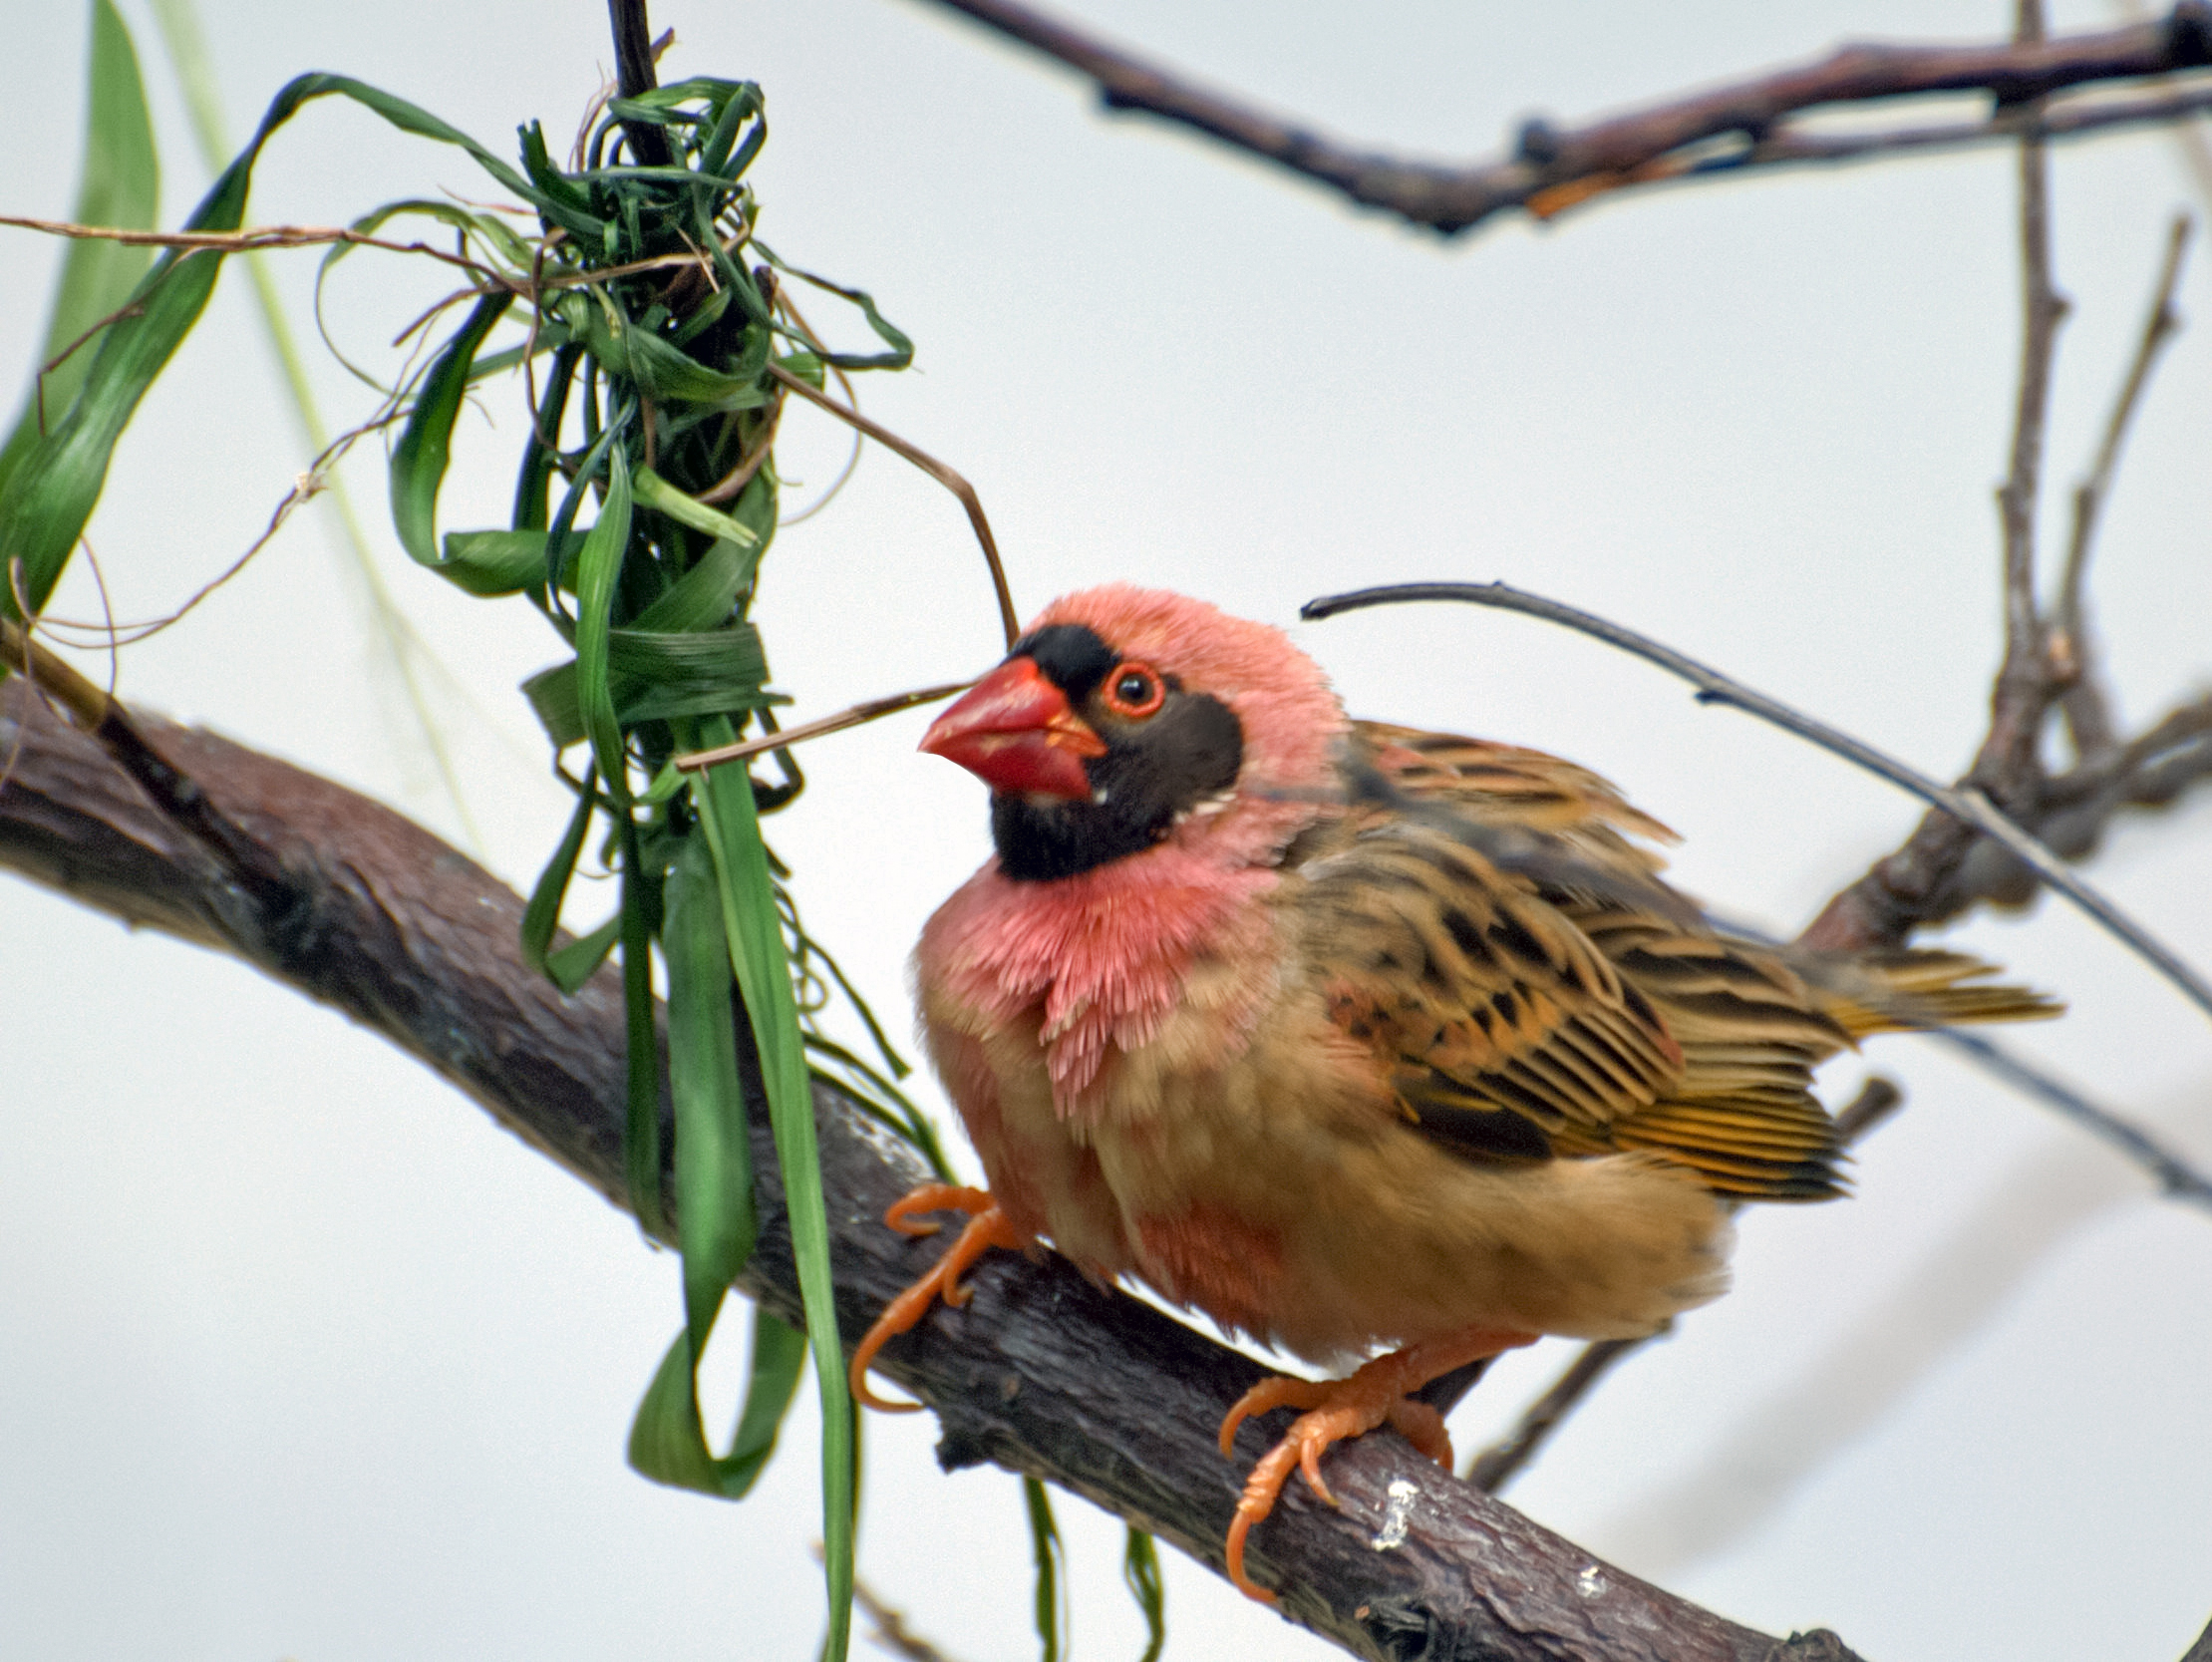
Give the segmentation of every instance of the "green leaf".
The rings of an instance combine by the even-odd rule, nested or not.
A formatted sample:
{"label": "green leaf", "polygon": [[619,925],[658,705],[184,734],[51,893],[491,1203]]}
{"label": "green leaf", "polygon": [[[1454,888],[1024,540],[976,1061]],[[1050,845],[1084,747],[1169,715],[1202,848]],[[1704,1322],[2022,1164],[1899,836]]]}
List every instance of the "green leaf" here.
{"label": "green leaf", "polygon": [[634,1419],[627,1456],[634,1469],[652,1481],[733,1500],[745,1497],[772,1457],[783,1421],[793,1396],[806,1351],[805,1337],[763,1309],[756,1309],[748,1390],[730,1453],[718,1459],[707,1446],[697,1398],[689,1332],[680,1331],[657,1371]]}
{"label": "green leaf", "polygon": [[544,967],[548,976],[563,994],[573,995],[594,975],[607,958],[620,934],[623,919],[619,912],[592,931],[545,955]]}
{"label": "green leaf", "polygon": [[729,619],[740,593],[751,584],[759,559],[758,541],[746,547],[731,539],[718,539],[678,581],[637,616],[634,626],[640,630],[676,632],[716,628]]}
{"label": "green leaf", "polygon": [[[26,594],[34,610],[44,605],[101,495],[113,449],[145,394],[199,317],[220,271],[223,256],[214,250],[175,250],[164,254],[129,296],[137,312],[106,329],[79,396],[64,419],[16,465],[0,494],[0,571],[21,560]],[[311,100],[333,95],[347,96],[405,131],[462,147],[501,183],[535,203],[540,197],[519,174],[467,136],[407,102],[345,77],[309,73],[287,84],[272,102],[255,136],[218,178],[185,224],[188,231],[231,231],[241,224],[253,166],[268,139]],[[0,611],[14,614],[14,596],[0,588]]]}
{"label": "green leaf", "polygon": [[658,404],[727,412],[765,407],[774,387],[764,374],[768,358],[768,334],[762,330],[748,330],[743,357],[731,372],[716,371],[700,363],[672,343],[625,319],[606,301],[580,296],[563,299],[559,315],[606,371],[632,382],[644,397]]}
{"label": "green leaf", "polygon": [[859,308],[874,333],[892,350],[886,353],[869,356],[830,353],[817,342],[806,342],[828,364],[848,371],[874,369],[903,370],[911,365],[914,351],[912,340],[882,317],[871,296],[864,290],[850,288],[788,264],[758,240],[754,244],[776,268],[825,291],[838,295]]}
{"label": "green leaf", "polygon": [[[824,1555],[830,1626],[825,1650],[830,1662],[843,1662],[849,1643],[854,1544],[855,1453],[850,1399],[836,1320],[811,1093],[791,980],[749,775],[742,765],[708,769],[693,795],[715,863],[726,935],[759,1054],[786,1192],[789,1219],[820,1401]],[[697,739],[707,745],[730,742],[734,730],[720,718],[701,724]]]}
{"label": "green leaf", "polygon": [[627,765],[620,726],[609,685],[609,640],[614,592],[629,538],[631,503],[628,464],[620,447],[610,450],[608,487],[597,517],[578,557],[575,647],[578,701],[585,735],[591,744],[600,774],[618,804],[628,801]]}
{"label": "green leaf", "polygon": [[1065,1568],[1065,1549],[1044,1484],[1036,1478],[1025,1476],[1022,1481],[1027,1515],[1032,1538],[1034,1569],[1034,1623],[1040,1639],[1042,1662],[1061,1662],[1066,1608],[1061,1591]]}
{"label": "green leaf", "polygon": [[[375,236],[394,218],[413,215],[429,217],[474,237],[520,274],[527,274],[535,256],[534,249],[496,214],[476,212],[455,202],[432,199],[407,199],[386,203],[354,220],[348,228],[363,236]],[[361,245],[349,242],[337,242],[323,256],[322,269],[325,273]]]}
{"label": "green leaf", "polygon": [[1166,1641],[1163,1580],[1153,1536],[1130,1524],[1127,1528],[1123,1566],[1123,1580],[1145,1618],[1148,1642],[1139,1662],[1158,1662]]}
{"label": "green leaf", "polygon": [[[548,534],[543,530],[492,530],[450,532],[444,538],[444,558],[426,563],[465,591],[479,597],[492,597],[524,591],[543,583],[547,569]],[[562,570],[570,575],[584,537],[572,531],[564,541]]]}
{"label": "green leaf", "polygon": [[582,349],[570,343],[556,351],[540,399],[535,422],[525,443],[510,520],[516,530],[547,528],[547,491],[558,464],[558,453],[546,436],[557,434],[564,417],[575,370],[582,357]]}
{"label": "green leaf", "polygon": [[626,1110],[623,1142],[627,1184],[634,1211],[645,1234],[655,1239],[667,1235],[667,1225],[662,1197],[661,1073],[651,961],[651,941],[665,922],[663,887],[658,868],[645,866],[635,819],[625,816],[621,830],[622,892],[621,939],[626,1021]]}
{"label": "green leaf", "polygon": [[[426,568],[445,570],[448,556],[441,556],[435,527],[437,499],[450,459],[452,432],[467,392],[472,362],[485,337],[512,303],[512,293],[500,292],[480,299],[434,363],[417,392],[414,407],[389,465],[390,506],[395,529],[410,556]],[[484,574],[474,566],[464,572],[446,572],[470,592],[500,592],[471,586]]]}
{"label": "green leaf", "polygon": [[[640,722],[689,715],[718,715],[787,701],[762,690],[767,671],[757,630],[748,622],[709,632],[664,632],[629,629],[607,630],[608,685],[617,723],[625,729]],[[534,674],[521,687],[556,748],[564,748],[588,736],[581,703],[578,660]]]}
{"label": "green leaf", "polygon": [[758,1230],[751,1163],[737,1059],[731,949],[724,930],[714,860],[703,836],[687,836],[667,880],[663,946],[667,969],[670,1073],[675,1115],[675,1180],[688,1331],[694,1355],[702,1355],[728,1287],[751,1253]]}
{"label": "green leaf", "polygon": [[548,947],[556,930],[562,903],[598,801],[595,772],[587,775],[576,807],[561,839],[533,887],[520,927],[520,946],[524,961],[539,972],[547,972]]}
{"label": "green leaf", "polygon": [[[155,225],[158,202],[158,163],[136,56],[128,30],[108,0],[95,0],[92,10],[88,111],[83,167],[73,215],[77,223],[145,230]],[[71,241],[63,260],[38,365],[44,366],[75,345],[77,350],[35,385],[0,455],[0,488],[41,437],[40,410],[50,430],[70,410],[94,359],[98,343],[81,338],[99,322],[123,306],[153,258],[152,249],[89,239]]]}
{"label": "green leaf", "polygon": [[634,487],[636,501],[714,538],[729,538],[758,551],[762,540],[755,531],[718,509],[675,488],[650,469],[640,469]]}
{"label": "green leaf", "polygon": [[742,1497],[772,1456],[780,1428],[794,1394],[806,1351],[805,1336],[766,1310],[756,1306],[749,1385],[731,1451],[724,1461],[725,1493],[733,1498]]}

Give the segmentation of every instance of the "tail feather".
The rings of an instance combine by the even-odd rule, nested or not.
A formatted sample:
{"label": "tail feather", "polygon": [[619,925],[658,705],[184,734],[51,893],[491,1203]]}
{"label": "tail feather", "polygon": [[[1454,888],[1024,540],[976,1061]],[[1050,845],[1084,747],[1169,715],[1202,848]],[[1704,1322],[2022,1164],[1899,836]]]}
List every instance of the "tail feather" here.
{"label": "tail feather", "polygon": [[1855,1040],[1879,1033],[1978,1023],[2049,1019],[2063,1013],[2061,1002],[2032,989],[1984,979],[1999,973],[1997,967],[1967,954],[1931,949],[1897,949],[1849,956],[1792,955],[1790,962],[1816,991],[1823,1011]]}

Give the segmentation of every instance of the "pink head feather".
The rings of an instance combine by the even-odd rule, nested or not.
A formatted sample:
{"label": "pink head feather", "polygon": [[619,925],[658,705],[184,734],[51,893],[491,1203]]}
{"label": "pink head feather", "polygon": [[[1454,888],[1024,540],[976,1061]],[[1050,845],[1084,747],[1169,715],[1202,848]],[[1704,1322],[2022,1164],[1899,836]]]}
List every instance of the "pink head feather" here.
{"label": "pink head feather", "polygon": [[1065,595],[1048,605],[1028,626],[1031,631],[1054,624],[1086,625],[1117,652],[1178,677],[1186,688],[1218,697],[1239,718],[1244,748],[1235,801],[1225,813],[1191,817],[1169,841],[1227,864],[1271,864],[1292,835],[1314,818],[1317,795],[1330,785],[1334,746],[1349,724],[1321,668],[1277,627],[1234,617],[1206,602],[1167,591],[1116,583]]}
{"label": "pink head feather", "polygon": [[[1158,846],[1069,878],[1039,883],[1013,883],[990,861],[931,918],[915,954],[921,982],[953,995],[980,1028],[997,1028],[1027,1010],[1038,1010],[1057,1104],[1064,1115],[1085,1111],[1109,1050],[1147,1043],[1177,999],[1200,952],[1266,966],[1271,926],[1258,902],[1277,885],[1275,863],[1292,837],[1323,812],[1332,779],[1334,747],[1349,724],[1321,669],[1282,632],[1172,592],[1112,584],[1064,596],[1037,615],[1030,628],[1066,623],[1086,625],[1124,657],[1138,659],[1225,703],[1239,718],[1244,758],[1230,802],[1186,819]],[[1222,1009],[1221,1055],[1240,1048],[1265,992],[1266,975],[1258,974],[1243,1008]]]}

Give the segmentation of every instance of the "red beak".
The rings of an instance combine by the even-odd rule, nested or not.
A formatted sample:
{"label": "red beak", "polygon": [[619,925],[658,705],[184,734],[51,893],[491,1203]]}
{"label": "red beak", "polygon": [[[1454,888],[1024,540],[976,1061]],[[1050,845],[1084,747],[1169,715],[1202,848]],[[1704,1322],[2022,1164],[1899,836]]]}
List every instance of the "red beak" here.
{"label": "red beak", "polygon": [[1073,712],[1063,691],[1047,679],[1034,660],[1024,655],[1002,663],[934,721],[919,746],[922,751],[954,761],[979,777],[997,793],[1089,800],[1094,793],[1082,760],[1106,755],[1107,747],[1098,734]]}

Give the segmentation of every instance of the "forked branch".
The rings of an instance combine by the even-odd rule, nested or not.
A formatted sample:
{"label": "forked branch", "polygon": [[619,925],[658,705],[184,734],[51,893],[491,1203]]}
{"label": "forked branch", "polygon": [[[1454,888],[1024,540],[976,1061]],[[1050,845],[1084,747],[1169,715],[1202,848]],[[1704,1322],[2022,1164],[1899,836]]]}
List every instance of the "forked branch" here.
{"label": "forked branch", "polygon": [[[1653,183],[1991,142],[2032,134],[2057,138],[2133,125],[2172,122],[2212,108],[2212,80],[2191,73],[2212,64],[2212,4],[2183,0],[2164,19],[2091,34],[1984,46],[1852,44],[1822,58],[1572,128],[1534,119],[1523,126],[1511,154],[1485,162],[1449,164],[1391,155],[1339,141],[1305,122],[1211,88],[1019,0],[930,0],[1078,71],[1095,83],[1107,110],[1148,114],[1265,160],[1354,200],[1447,234],[1462,232],[1512,208],[1546,218],[1600,194]],[[1988,93],[1987,117],[1844,136],[1809,130],[1795,118],[1822,107],[1878,104],[1932,93]],[[2167,77],[2171,83],[2123,97],[2075,91]]]}

